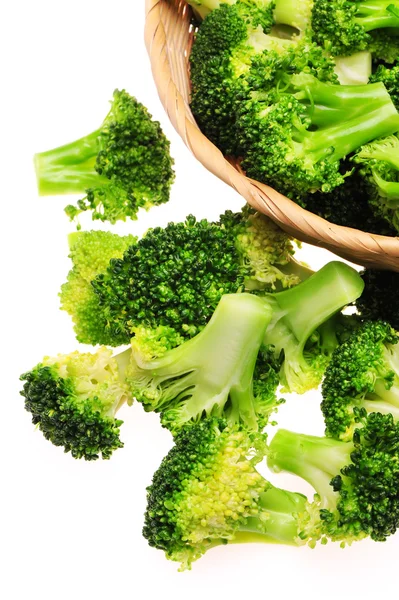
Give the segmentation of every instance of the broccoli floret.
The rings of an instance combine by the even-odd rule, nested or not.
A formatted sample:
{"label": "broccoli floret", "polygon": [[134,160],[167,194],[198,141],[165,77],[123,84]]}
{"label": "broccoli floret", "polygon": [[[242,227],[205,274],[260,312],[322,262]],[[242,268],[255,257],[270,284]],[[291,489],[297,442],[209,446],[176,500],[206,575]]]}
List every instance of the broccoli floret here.
{"label": "broccoli floret", "polygon": [[[198,336],[158,358],[151,358],[152,344],[148,346],[136,337],[132,341],[132,363],[128,371],[128,379],[132,393],[148,410],[160,412],[162,423],[173,431],[180,428],[185,422],[199,420],[204,414],[227,418],[229,422],[242,424],[253,430],[265,423],[276,406],[277,369],[285,391],[302,393],[318,385],[334,348],[338,344],[334,321],[332,327],[325,325],[342,307],[356,299],[361,294],[363,283],[357,272],[343,263],[330,263],[301,284],[287,291],[259,296],[244,294],[224,295],[210,322]],[[255,369],[255,360],[261,348],[260,361]]]}
{"label": "broccoli floret", "polygon": [[379,65],[374,73],[370,76],[370,83],[381,82],[384,84],[389,93],[394,104],[397,109],[399,109],[399,63],[388,68],[384,65]]}
{"label": "broccoli floret", "polygon": [[[229,426],[224,420],[210,418],[190,427],[184,427],[175,440],[175,445],[161,463],[147,491],[147,505],[143,534],[150,545],[164,551],[167,558],[181,563],[181,569],[190,568],[192,563],[213,547],[230,542],[266,542],[302,545],[312,533],[312,509],[303,495],[275,488],[257,472],[255,466],[263,457],[266,451],[265,438],[260,434],[249,434],[237,426]],[[302,532],[303,523],[307,529],[306,537]],[[317,525],[314,532],[318,535]]]}
{"label": "broccoli floret", "polygon": [[280,380],[284,392],[295,392],[301,394],[318,386],[333,352],[339,341],[341,323],[334,315],[361,295],[363,288],[363,282],[355,270],[341,262],[330,262],[319,271],[299,285],[292,289],[264,297],[273,311],[272,320],[266,331],[263,343],[274,348],[275,356],[284,356],[280,373]]}
{"label": "broccoli floret", "polygon": [[368,201],[371,209],[377,217],[385,219],[389,225],[397,231],[399,231],[399,140],[395,134],[387,137],[376,140],[360,148],[353,158],[354,162],[358,164],[360,172],[369,186],[369,196]]}
{"label": "broccoli floret", "polygon": [[68,205],[65,210],[68,216],[74,220],[82,211],[91,211],[93,220],[110,221],[111,223],[128,218],[135,218],[140,207],[147,209],[154,205],[158,205],[169,201],[170,189],[174,178],[173,161],[170,155],[170,145],[162,131],[159,123],[154,121],[144,106],[124,91],[115,90],[110,111],[99,129],[88,135],[69,144],[35,155],[35,165],[39,191],[39,195],[85,194],[84,198],[78,201],[76,205]]}
{"label": "broccoli floret", "polygon": [[[396,232],[386,219],[374,213],[367,200],[372,194],[369,183],[362,177],[358,171],[354,171],[350,176],[345,176],[343,184],[326,194],[320,191],[303,195],[298,202],[301,206],[334,224],[356,229],[367,232],[382,235],[395,236]],[[346,160],[342,165],[341,172],[345,174],[350,172],[353,166]]]}
{"label": "broccoli floret", "polygon": [[[133,332],[151,338],[162,346],[170,338],[169,348],[174,347],[177,341],[193,337],[207,324],[223,294],[244,291],[270,291],[282,289],[295,285],[312,273],[293,260],[294,247],[291,238],[266,217],[246,208],[242,213],[225,213],[218,222],[198,221],[190,215],[184,223],[171,223],[167,227],[150,230],[138,243],[129,244],[129,238],[121,239],[118,254],[114,252],[114,238],[108,233],[111,252],[102,252],[103,236],[97,232],[89,232],[76,238],[79,248],[71,257],[75,265],[61,293],[62,305],[73,317],[80,342],[93,344],[100,343],[115,346],[129,342]],[[76,292],[70,282],[76,280],[75,272],[80,273],[80,264],[87,253],[90,263],[103,265],[112,257],[108,267],[89,279],[84,277],[82,294]]]}
{"label": "broccoli floret", "polygon": [[203,19],[208,16],[210,12],[221,7],[221,5],[226,4],[230,5],[237,4],[242,17],[250,19],[252,23],[255,27],[260,25],[265,32],[269,31],[272,27],[274,23],[273,13],[274,5],[274,0],[188,0],[188,4],[192,6],[196,15]]}
{"label": "broccoli floret", "polygon": [[[244,103],[237,125],[240,135],[240,144],[244,150],[244,159],[242,165],[248,176],[276,187],[279,191],[300,202],[304,194],[318,190],[329,192],[344,183],[345,175],[341,173],[341,160],[368,141],[396,131],[399,127],[399,116],[383,84],[378,83],[361,86],[342,86],[321,82],[311,74],[304,72],[291,75],[282,64],[282,69],[272,81],[266,80],[256,73],[257,86],[250,80],[253,90],[250,100]],[[270,53],[259,58],[260,65],[271,57]]]}
{"label": "broccoli floret", "polygon": [[347,55],[359,51],[368,49],[371,40],[370,31],[394,28],[399,28],[399,3],[395,0],[369,0],[365,1],[353,0],[316,0],[313,5],[312,16],[312,39],[322,46],[326,46],[333,55]]}
{"label": "broccoli floret", "polygon": [[269,306],[259,297],[249,294],[223,295],[214,314],[205,329],[194,338],[164,354],[161,358],[151,357],[152,344],[149,349],[142,339],[132,338],[132,360],[127,372],[127,380],[133,396],[144,405],[145,410],[161,412],[161,423],[175,434],[186,422],[196,422],[204,416],[226,417],[229,423],[241,423],[252,430],[257,430],[260,422],[263,427],[276,405],[275,392],[279,381],[273,362],[269,361],[269,372],[263,368],[268,356],[263,354],[258,369],[256,391],[260,397],[254,396],[253,381],[256,360],[264,338],[266,328],[272,316]]}
{"label": "broccoli floret", "polygon": [[385,270],[366,269],[360,273],[365,285],[363,293],[356,302],[356,307],[361,317],[365,320],[380,320],[387,321],[394,329],[399,330],[399,302],[398,298],[399,280],[399,273]]}
{"label": "broccoli floret", "polygon": [[321,406],[326,426],[326,435],[338,439],[347,440],[351,438],[357,425],[357,416],[359,409],[364,409],[368,412],[379,412],[385,414],[393,414],[395,420],[399,420],[399,349],[396,345],[399,340],[398,334],[388,323],[381,321],[367,321],[357,328],[346,341],[335,349],[326,371],[322,387],[323,401]]}
{"label": "broccoli floret", "polygon": [[126,367],[129,359],[129,354],[113,358],[111,352],[105,348],[100,348],[95,354],[81,354],[77,352],[67,355],[59,355],[53,358],[45,357],[42,362],[30,371],[21,376],[21,380],[25,382],[21,394],[25,399],[25,409],[32,414],[32,421],[40,430],[46,439],[50,441],[56,446],[61,446],[75,458],[83,458],[87,460],[94,460],[100,458],[109,459],[114,450],[123,447],[120,437],[120,426],[124,422],[116,418],[117,411],[123,404],[131,399],[130,393],[124,380]]}
{"label": "broccoli floret", "polygon": [[389,64],[395,63],[399,57],[399,29],[392,29],[388,30],[378,30],[370,32],[370,40],[368,44],[368,49],[372,54],[374,62],[382,61]]}
{"label": "broccoli floret", "polygon": [[97,275],[105,271],[111,259],[120,259],[129,246],[137,243],[137,237],[129,235],[123,237],[109,232],[97,231],[72,233],[69,237],[70,255],[73,265],[67,277],[67,282],[62,285],[60,294],[61,308],[72,316],[77,340],[82,343],[97,344],[116,346],[129,343],[130,338],[123,329],[118,332],[114,329],[110,331],[106,311],[101,305],[91,283]]}
{"label": "broccoli floret", "polygon": [[282,430],[277,431],[270,445],[268,459],[269,468],[279,471],[287,471],[304,479],[315,489],[320,508],[321,532],[321,539],[339,541],[344,544],[367,537],[375,541],[385,541],[387,537],[395,532],[399,524],[399,424],[394,422],[392,415],[383,415],[379,413],[373,413],[368,416],[359,413],[359,428],[355,430],[352,441],[346,442]]}

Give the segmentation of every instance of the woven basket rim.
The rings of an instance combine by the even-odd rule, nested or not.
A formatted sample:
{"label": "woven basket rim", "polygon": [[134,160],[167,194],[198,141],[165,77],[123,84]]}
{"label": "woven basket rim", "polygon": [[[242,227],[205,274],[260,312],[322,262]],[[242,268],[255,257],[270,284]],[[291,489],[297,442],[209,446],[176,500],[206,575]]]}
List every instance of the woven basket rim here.
{"label": "woven basket rim", "polygon": [[[236,190],[253,206],[268,215],[284,229],[302,241],[325,248],[357,264],[385,269],[399,270],[399,237],[383,236],[333,224],[301,207],[269,186],[246,177],[235,163],[226,159],[219,150],[199,129],[191,112],[188,101],[189,88],[187,70],[183,73],[181,63],[184,59],[187,66],[188,45],[176,59],[175,48],[185,39],[193,38],[189,27],[192,10],[184,0],[146,0],[146,20],[145,39],[154,78],[161,101],[173,125],[189,149],[205,167]],[[179,25],[184,21],[184,28]]]}

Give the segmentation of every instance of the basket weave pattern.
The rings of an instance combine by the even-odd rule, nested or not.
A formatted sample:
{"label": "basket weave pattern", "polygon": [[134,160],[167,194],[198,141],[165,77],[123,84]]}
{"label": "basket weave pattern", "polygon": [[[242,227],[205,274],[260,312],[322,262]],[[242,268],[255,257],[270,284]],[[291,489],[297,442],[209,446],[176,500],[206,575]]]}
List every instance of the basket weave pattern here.
{"label": "basket weave pattern", "polygon": [[189,56],[193,37],[193,28],[191,24],[191,9],[184,0],[146,0],[146,21],[145,40],[151,63],[153,75],[161,101],[173,125],[187,146],[198,160],[211,172],[228,184],[244,197],[250,205],[269,216],[286,231],[302,241],[328,249],[338,255],[355,263],[369,267],[390,269],[399,272],[399,238],[374,235],[335,225],[303,209],[287,198],[268,186],[248,178],[241,171],[238,164],[228,161],[222,154],[200,131],[190,110]]}

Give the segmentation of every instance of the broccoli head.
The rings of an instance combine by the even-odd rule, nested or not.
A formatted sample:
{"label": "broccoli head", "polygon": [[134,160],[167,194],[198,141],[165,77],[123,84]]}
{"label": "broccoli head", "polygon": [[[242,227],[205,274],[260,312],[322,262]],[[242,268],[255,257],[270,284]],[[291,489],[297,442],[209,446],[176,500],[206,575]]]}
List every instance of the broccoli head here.
{"label": "broccoli head", "polygon": [[370,32],[370,40],[368,44],[368,49],[372,54],[374,62],[382,61],[389,64],[396,63],[399,57],[399,37],[398,35],[399,29],[386,29],[384,30],[378,30]]}
{"label": "broccoli head", "polygon": [[40,430],[46,439],[50,441],[56,446],[61,446],[75,458],[83,458],[87,460],[94,460],[100,458],[109,459],[114,450],[123,447],[120,437],[120,426],[124,423],[116,418],[116,413],[121,406],[131,398],[128,388],[124,381],[124,372],[129,358],[121,355],[118,359],[113,358],[111,352],[105,348],[100,348],[95,354],[82,354],[77,352],[67,355],[59,355],[53,358],[45,357],[42,362],[30,371],[21,376],[21,380],[25,382],[21,394],[25,399],[25,409],[32,414],[32,421]]}
{"label": "broccoli head", "polygon": [[387,321],[395,330],[399,330],[399,302],[397,298],[397,292],[399,288],[399,273],[385,270],[366,269],[360,273],[365,285],[363,293],[356,301],[356,307],[362,319],[367,320],[380,320]]}
{"label": "broccoli head", "polygon": [[272,27],[274,23],[273,13],[274,5],[274,0],[188,0],[188,4],[192,6],[196,15],[203,19],[209,15],[213,10],[218,9],[224,4],[231,5],[237,4],[242,17],[250,19],[255,27],[260,25],[265,32],[269,31]]}
{"label": "broccoli head", "polygon": [[394,422],[392,415],[388,414],[373,413],[367,416],[363,413],[358,413],[359,428],[354,431],[352,441],[347,442],[282,430],[277,431],[269,447],[268,462],[269,467],[276,471],[286,471],[305,479],[316,491],[315,501],[320,507],[320,537],[325,540],[340,541],[342,545],[368,537],[375,541],[385,541],[387,537],[395,532],[399,524],[399,423]]}
{"label": "broccoli head", "polygon": [[[192,563],[213,547],[230,542],[266,542],[302,545],[311,534],[311,512],[306,499],[303,495],[275,488],[259,474],[255,467],[266,452],[265,438],[260,434],[249,434],[238,426],[230,426],[222,419],[208,418],[195,425],[183,428],[175,440],[175,444],[158,469],[147,492],[147,505],[143,534],[150,545],[164,551],[168,559],[181,562],[181,569],[190,568]],[[309,533],[304,536],[300,527],[306,523]]]}
{"label": "broccoli head", "polygon": [[86,194],[76,205],[66,206],[66,213],[72,220],[82,212],[91,211],[93,220],[110,221],[111,223],[128,218],[135,218],[139,208],[148,208],[168,201],[171,187],[174,178],[173,161],[170,155],[170,145],[162,131],[159,123],[154,121],[144,106],[124,91],[115,90],[111,108],[101,127],[92,133],[72,143],[35,155],[35,165],[39,191],[39,195]]}
{"label": "broccoli head", "polygon": [[326,371],[322,388],[323,400],[321,405],[326,427],[326,435],[338,439],[347,440],[351,438],[356,427],[359,410],[363,409],[367,412],[378,412],[384,414],[392,414],[396,421],[399,417],[399,359],[398,334],[388,323],[381,321],[366,321],[355,330],[346,341],[336,348]]}

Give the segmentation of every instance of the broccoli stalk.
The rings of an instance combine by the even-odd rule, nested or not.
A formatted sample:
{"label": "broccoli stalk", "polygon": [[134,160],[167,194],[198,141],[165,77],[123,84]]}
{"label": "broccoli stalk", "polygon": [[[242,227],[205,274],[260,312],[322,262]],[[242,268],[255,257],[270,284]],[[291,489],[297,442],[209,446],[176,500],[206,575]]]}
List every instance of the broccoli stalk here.
{"label": "broccoli stalk", "polygon": [[[265,297],[273,312],[272,320],[266,332],[264,343],[273,346],[277,356],[283,353],[284,358],[280,374],[280,380],[284,387],[284,391],[301,393],[318,386],[326,366],[337,343],[336,334],[336,326],[328,327],[327,323],[332,316],[361,295],[364,285],[356,271],[342,262],[330,262],[315,274],[295,288]],[[311,336],[319,328],[315,343]]]}
{"label": "broccoli stalk", "polygon": [[294,198],[301,198],[306,192],[320,190],[327,192],[342,184],[346,176],[340,172],[340,161],[361,146],[365,140],[371,140],[396,131],[399,127],[399,116],[384,86],[380,84],[361,86],[340,86],[321,82],[313,76],[305,73],[299,73],[282,79],[283,91],[274,91],[274,84],[266,89],[253,92],[251,100],[247,103],[239,122],[242,137],[241,144],[245,151],[243,166],[249,176],[274,185],[281,191]]}
{"label": "broccoli stalk", "polygon": [[279,430],[274,437],[269,447],[268,466],[277,471],[286,471],[304,479],[315,489],[320,508],[321,537],[347,543],[368,536],[375,541],[385,541],[387,537],[395,532],[399,524],[399,464],[398,460],[399,424],[395,424],[391,415],[372,413],[367,417],[363,415],[359,416],[360,428],[355,430],[352,441],[348,442]]}
{"label": "broccoli stalk", "polygon": [[310,28],[312,11],[314,0],[302,0],[299,2],[296,0],[276,0],[274,13],[274,17],[276,24],[285,25],[292,27],[302,32],[306,32]]}
{"label": "broccoli stalk", "polygon": [[357,52],[349,56],[339,56],[334,58],[335,66],[335,71],[338,77],[339,83],[342,85],[366,85],[369,81],[372,71],[372,57],[371,52],[363,51],[361,52]]}
{"label": "broccoli stalk", "polygon": [[253,375],[257,358],[271,314],[268,304],[258,297],[250,294],[224,295],[206,328],[195,337],[184,344],[166,353],[163,357],[152,359],[147,354],[145,344],[132,340],[132,361],[127,373],[127,380],[133,396],[144,405],[145,410],[160,412],[162,424],[175,432],[187,422],[195,422],[205,415],[223,416],[231,423],[242,423],[253,431],[258,429],[259,413],[268,408],[258,404],[253,392]]}
{"label": "broccoli stalk", "polygon": [[168,201],[171,185],[174,179],[173,162],[169,153],[170,144],[164,135],[158,122],[153,121],[151,116],[143,105],[124,91],[115,90],[110,111],[100,128],[88,135],[71,143],[35,155],[35,163],[39,195],[85,194],[84,198],[78,201],[76,206],[67,206],[66,213],[72,219],[85,210],[92,210],[92,218],[114,223],[118,220],[124,220],[128,217],[135,218],[139,207],[148,208]]}

